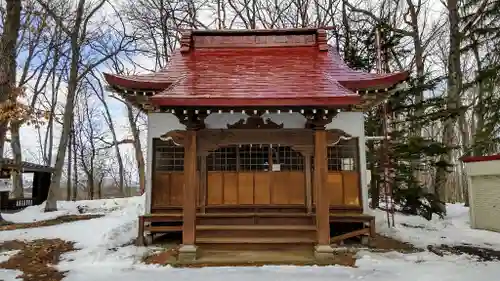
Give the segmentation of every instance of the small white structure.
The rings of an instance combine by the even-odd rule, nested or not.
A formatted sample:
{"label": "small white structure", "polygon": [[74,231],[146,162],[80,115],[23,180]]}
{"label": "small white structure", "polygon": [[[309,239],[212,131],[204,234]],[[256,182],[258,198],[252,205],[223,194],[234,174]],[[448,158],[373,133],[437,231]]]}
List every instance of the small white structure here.
{"label": "small white structure", "polygon": [[500,232],[500,154],[487,156],[469,157],[462,158],[462,162],[464,162],[468,179],[468,185],[470,209],[471,226],[472,228],[488,230]]}

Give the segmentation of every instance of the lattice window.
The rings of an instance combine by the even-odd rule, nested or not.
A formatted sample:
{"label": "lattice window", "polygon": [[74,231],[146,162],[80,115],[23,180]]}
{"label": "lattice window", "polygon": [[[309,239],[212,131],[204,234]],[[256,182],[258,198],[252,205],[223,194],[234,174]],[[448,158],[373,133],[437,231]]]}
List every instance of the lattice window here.
{"label": "lattice window", "polygon": [[238,147],[239,153],[239,165],[240,163],[239,170],[242,171],[269,171],[270,167],[269,146],[267,145],[242,145]]}
{"label": "lattice window", "polygon": [[350,140],[342,140],[334,146],[329,146],[327,150],[328,156],[328,170],[333,171],[358,171],[358,152],[357,139],[352,139]]}
{"label": "lattice window", "polygon": [[162,141],[156,138],[153,143],[155,155],[154,154],[155,161],[155,170],[160,171],[184,171],[184,147],[176,146],[171,140],[167,141]]}
{"label": "lattice window", "polygon": [[304,171],[304,158],[301,153],[294,150],[290,147],[284,146],[273,146],[271,149],[273,157],[273,164],[280,164],[280,170],[289,171]]}
{"label": "lattice window", "polygon": [[237,171],[238,155],[237,151],[237,147],[234,146],[230,147],[225,147],[217,149],[207,156],[207,171]]}
{"label": "lattice window", "polygon": [[289,147],[283,146],[265,144],[250,145],[230,146],[218,149],[214,151],[207,156],[207,171],[271,171],[274,164],[279,164],[279,168],[275,171],[303,171],[305,166],[303,156],[298,152]]}
{"label": "lattice window", "polygon": [[[327,147],[327,163],[329,171],[357,171],[359,167],[358,161],[358,151],[357,138],[354,138],[350,140],[342,140],[335,145]],[[311,161],[311,166],[314,170],[314,156],[312,156]]]}

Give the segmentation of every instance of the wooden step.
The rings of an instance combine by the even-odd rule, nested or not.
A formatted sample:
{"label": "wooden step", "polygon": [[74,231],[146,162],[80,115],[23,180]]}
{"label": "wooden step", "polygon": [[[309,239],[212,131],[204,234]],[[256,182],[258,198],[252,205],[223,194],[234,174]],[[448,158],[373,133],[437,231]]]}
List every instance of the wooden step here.
{"label": "wooden step", "polygon": [[304,213],[228,213],[224,214],[218,213],[209,213],[205,214],[197,214],[197,225],[315,225],[315,220],[314,216]]}
{"label": "wooden step", "polygon": [[183,214],[181,213],[152,213],[154,214],[150,214],[144,215],[145,218],[152,217],[183,217]]}
{"label": "wooden step", "polygon": [[181,214],[149,214],[143,216],[144,220],[144,222],[182,222],[183,220],[183,215]]}
{"label": "wooden step", "polygon": [[316,227],[312,225],[197,225],[196,228],[198,230],[259,230],[264,231],[281,230],[285,230],[312,231],[316,230]]}
{"label": "wooden step", "polygon": [[149,231],[155,233],[160,233],[177,232],[182,231],[182,226],[145,226],[144,229],[145,231]]}
{"label": "wooden step", "polygon": [[253,237],[249,238],[245,237],[213,237],[209,238],[197,238],[195,243],[202,244],[310,244],[315,243],[315,239],[309,238],[271,238]]}
{"label": "wooden step", "polygon": [[275,212],[273,213],[213,213],[197,214],[197,217],[203,218],[204,217],[311,217],[315,216],[313,214],[301,213],[283,213]]}

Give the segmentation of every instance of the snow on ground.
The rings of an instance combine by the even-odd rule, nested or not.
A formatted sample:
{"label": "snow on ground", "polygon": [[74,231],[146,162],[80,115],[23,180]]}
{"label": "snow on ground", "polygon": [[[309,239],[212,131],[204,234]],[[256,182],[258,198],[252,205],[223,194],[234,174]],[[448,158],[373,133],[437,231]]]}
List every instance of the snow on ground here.
{"label": "snow on ground", "polygon": [[418,247],[424,248],[428,245],[438,245],[445,244],[449,245],[470,244],[470,245],[500,250],[500,233],[482,230],[472,229],[470,227],[469,208],[461,204],[447,204],[447,215],[443,220],[434,215],[432,220],[428,221],[421,217],[415,216],[408,216],[400,214],[395,214],[395,228],[388,228],[386,213],[380,210],[373,211],[376,218],[378,232],[384,235],[392,237],[402,241],[408,242]]}
{"label": "snow on ground", "polygon": [[47,220],[54,219],[61,216],[68,215],[75,215],[80,214],[79,209],[85,211],[85,213],[99,214],[108,213],[111,211],[120,209],[130,204],[137,204],[139,201],[143,200],[142,197],[132,197],[132,199],[128,198],[107,199],[99,200],[84,200],[73,202],[75,201],[61,201],[57,202],[58,211],[44,213],[45,203],[40,205],[30,206],[17,213],[9,214],[1,214],[5,220],[17,223],[23,223]]}
{"label": "snow on ground", "polygon": [[[252,281],[258,279],[263,281],[272,280],[287,280],[291,281],[312,280],[353,280],[382,281],[404,279],[408,281],[452,280],[456,281],[476,279],[483,280],[494,280],[500,273],[500,262],[478,262],[468,256],[448,256],[440,257],[428,252],[424,252],[412,254],[359,252],[358,268],[350,268],[337,266],[325,267],[309,267],[277,266],[236,268],[230,267],[187,269],[154,266],[140,263],[140,259],[148,249],[129,244],[137,236],[137,216],[143,212],[144,197],[136,197],[128,199],[117,199],[71,202],[58,202],[59,214],[78,214],[84,205],[87,212],[106,214],[102,218],[31,229],[24,229],[0,232],[0,242],[15,239],[59,238],[76,242],[76,246],[82,250],[66,254],[57,267],[61,270],[69,270],[66,281],[135,280],[190,280],[217,281],[223,278],[230,280]],[[375,211],[379,232],[425,247],[429,244],[444,243],[467,243],[500,247],[500,234],[470,229],[468,223],[468,210],[460,204],[449,205],[448,215],[444,220],[436,219],[430,221],[410,216],[396,215],[396,228],[390,229],[385,226],[385,212]],[[11,221],[29,221],[54,218],[55,214],[42,214],[43,206],[35,206],[18,213],[4,216]],[[20,272],[0,270],[0,280],[11,281]],[[14,253],[5,254],[0,260],[7,258]],[[416,227],[403,227],[402,223]]]}

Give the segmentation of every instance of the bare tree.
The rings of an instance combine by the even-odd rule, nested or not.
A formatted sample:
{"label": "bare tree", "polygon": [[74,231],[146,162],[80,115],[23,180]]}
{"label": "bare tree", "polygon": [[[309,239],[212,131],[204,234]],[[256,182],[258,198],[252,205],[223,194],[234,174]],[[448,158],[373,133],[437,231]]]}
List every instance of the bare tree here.
{"label": "bare tree", "polygon": [[[5,103],[13,93],[16,82],[16,45],[21,23],[21,14],[22,6],[21,1],[15,0],[7,0],[4,19],[3,31],[0,38],[0,104]],[[7,131],[7,127],[9,120],[6,118],[1,118],[0,123],[0,156],[3,156],[4,144]]]}
{"label": "bare tree", "polygon": [[110,131],[112,139],[111,146],[114,146],[115,152],[115,156],[117,160],[118,166],[118,178],[119,176],[118,184],[119,190],[125,195],[124,182],[124,172],[125,170],[121,153],[119,145],[113,145],[118,143],[117,133],[115,127],[109,107],[104,93],[104,89],[102,85],[101,80],[95,73],[90,73],[94,79],[94,83],[90,82],[89,85],[95,95],[99,100],[104,108],[103,109],[104,120],[108,127]]}
{"label": "bare tree", "polygon": [[[37,100],[48,80],[44,72],[50,60],[50,56],[43,57],[43,54],[48,52],[52,44],[53,38],[47,45],[43,42],[50,26],[47,23],[47,15],[39,11],[33,1],[25,1],[25,8],[21,18],[22,24],[19,38],[17,46],[17,53],[24,53],[24,60],[21,60],[21,69],[20,78],[18,82],[18,87],[24,87],[31,81],[35,80],[35,86],[31,91],[29,106],[30,115],[41,115],[41,112],[36,108]],[[22,160],[22,155],[20,135],[20,127],[24,124],[30,121],[23,118],[17,118],[10,121],[10,142],[15,164],[20,167]],[[13,173],[13,197],[18,198],[23,198],[23,182],[21,173]],[[40,61],[35,64],[35,59]]]}
{"label": "bare tree", "polygon": [[[118,41],[112,36],[116,34],[115,29],[110,26],[106,29],[101,26],[106,26],[104,21],[99,23],[93,21],[96,14],[105,4],[107,0],[103,0],[93,3],[83,0],[78,1],[76,8],[73,8],[72,2],[62,1],[48,1],[36,0],[40,4],[70,39],[70,66],[66,101],[64,110],[62,130],[57,155],[55,166],[55,171],[52,179],[46,206],[45,211],[52,211],[57,209],[56,202],[56,191],[59,187],[63,168],[68,140],[73,120],[73,112],[75,99],[80,81],[92,70],[106,60],[122,51],[127,46],[133,42],[132,38],[124,35],[125,29],[122,22],[122,34],[121,32]],[[82,63],[82,50],[86,43],[90,47],[95,51],[93,55],[93,60],[87,60],[89,63]]]}
{"label": "bare tree", "polygon": [[[459,2],[456,0],[448,0],[446,6],[448,13],[449,35],[448,75],[447,86],[447,103],[446,105],[448,110],[457,113],[461,105],[460,96],[462,89],[461,50],[460,52],[461,41],[459,10]],[[443,142],[450,147],[455,145],[455,131],[456,118],[449,118],[444,121],[443,136]],[[447,178],[447,174],[446,167],[441,167],[437,169],[436,180],[436,184],[437,186],[435,192],[438,197],[445,199],[447,194],[444,194]],[[451,151],[442,157],[442,160],[446,163],[452,163],[452,153]]]}
{"label": "bare tree", "polygon": [[86,181],[87,199],[93,200],[96,193],[100,194],[100,183],[102,183],[102,177],[101,173],[106,170],[102,167],[108,163],[104,163],[101,153],[106,151],[101,146],[100,140],[105,133],[103,129],[100,111],[93,99],[93,93],[89,89],[90,83],[85,83],[87,87],[82,88],[82,92],[78,101],[78,111],[74,112],[77,119],[74,128],[75,142],[77,142],[78,154],[74,156],[79,158],[80,167],[86,176]]}

